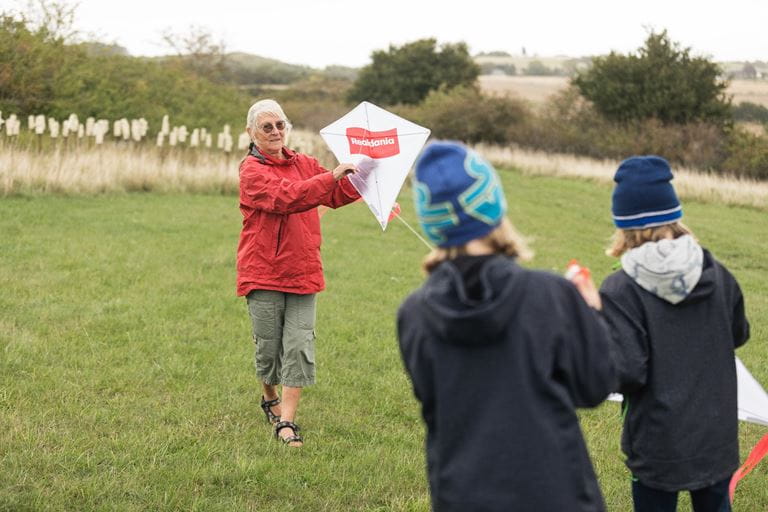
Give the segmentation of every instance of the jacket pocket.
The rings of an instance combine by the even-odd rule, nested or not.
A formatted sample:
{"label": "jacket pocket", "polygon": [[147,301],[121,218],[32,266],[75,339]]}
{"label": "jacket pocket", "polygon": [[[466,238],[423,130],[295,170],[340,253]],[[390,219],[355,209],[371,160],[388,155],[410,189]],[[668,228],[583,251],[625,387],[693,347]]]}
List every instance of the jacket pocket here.
{"label": "jacket pocket", "polygon": [[307,294],[298,297],[296,310],[297,314],[296,321],[299,329],[314,332],[316,321],[316,294]]}

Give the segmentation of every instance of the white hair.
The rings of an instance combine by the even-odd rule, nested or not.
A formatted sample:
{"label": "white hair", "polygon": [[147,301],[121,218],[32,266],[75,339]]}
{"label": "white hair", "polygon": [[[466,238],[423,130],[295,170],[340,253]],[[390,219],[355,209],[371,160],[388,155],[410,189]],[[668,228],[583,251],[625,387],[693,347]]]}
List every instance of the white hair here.
{"label": "white hair", "polygon": [[254,130],[258,128],[258,119],[265,115],[270,115],[277,116],[286,123],[286,129],[289,130],[291,126],[280,105],[275,100],[269,99],[263,99],[253,104],[249,109],[247,116],[246,127]]}

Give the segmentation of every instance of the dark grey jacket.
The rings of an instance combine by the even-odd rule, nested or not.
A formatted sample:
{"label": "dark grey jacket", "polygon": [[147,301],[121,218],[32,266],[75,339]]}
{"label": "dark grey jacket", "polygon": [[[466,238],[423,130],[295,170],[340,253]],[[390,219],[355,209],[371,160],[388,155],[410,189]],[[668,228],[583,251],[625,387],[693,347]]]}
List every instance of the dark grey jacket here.
{"label": "dark grey jacket", "polygon": [[743,297],[735,278],[705,250],[702,276],[693,291],[679,304],[673,305],[640,287],[622,270],[610,275],[601,286],[603,311],[614,332],[619,383],[618,391],[624,394],[626,411],[622,443],[629,470],[645,485],[667,491],[693,490],[709,486],[730,476],[739,464],[736,375],[733,350],[745,343],[749,336],[749,325],[745,316]]}
{"label": "dark grey jacket", "polygon": [[433,509],[440,512],[528,511],[547,512],[603,511],[605,507],[578,423],[575,407],[592,407],[602,402],[615,385],[615,373],[609,353],[609,332],[570,282],[555,275],[523,269],[507,257],[464,257],[441,264],[421,287],[402,304],[398,313],[398,331],[402,356],[427,426],[427,466]]}

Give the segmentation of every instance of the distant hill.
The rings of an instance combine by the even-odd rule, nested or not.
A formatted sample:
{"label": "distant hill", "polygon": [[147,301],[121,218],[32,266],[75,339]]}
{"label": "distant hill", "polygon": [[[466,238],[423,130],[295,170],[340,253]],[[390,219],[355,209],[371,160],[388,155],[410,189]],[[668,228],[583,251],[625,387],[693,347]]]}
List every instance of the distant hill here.
{"label": "distant hill", "polygon": [[[360,68],[335,65],[320,69],[305,65],[291,64],[275,59],[243,52],[226,53],[226,76],[223,81],[242,86],[288,85],[302,81],[318,75],[330,80],[355,81]],[[481,75],[500,76],[537,76],[570,77],[577,71],[587,69],[591,64],[591,57],[546,56],[532,55],[513,55],[503,50],[476,54],[473,59],[481,67]],[[768,79],[768,61],[731,61],[719,63],[725,76],[730,79]],[[129,52],[119,45],[97,42],[85,42],[79,44],[90,56],[130,56]],[[147,59],[161,61],[172,56],[147,57]]]}
{"label": "distant hill", "polygon": [[[545,56],[531,55],[514,55],[501,51],[494,51],[476,54],[473,59],[481,66],[483,75],[518,75],[541,76],[572,76],[575,71],[588,68],[591,64],[592,57]],[[719,62],[725,76],[731,79],[768,79],[768,61],[730,61],[728,62]]]}
{"label": "distant hill", "polygon": [[130,55],[127,49],[115,43],[110,44],[94,41],[89,41],[78,44],[90,56],[113,56],[115,55],[124,56]]}
{"label": "distant hill", "polygon": [[480,65],[483,75],[518,75],[541,76],[570,76],[576,71],[588,67],[591,62],[591,57],[582,57],[576,58],[564,56],[513,55],[501,51],[478,54],[474,58],[475,62]]}
{"label": "distant hill", "polygon": [[234,52],[227,55],[228,66],[233,75],[234,81],[241,85],[264,84],[290,84],[307,78],[318,73],[328,79],[341,80],[354,80],[359,69],[350,67],[334,65],[319,69],[304,65],[289,64],[275,59],[267,58],[252,54],[240,52]]}
{"label": "distant hill", "polygon": [[[224,82],[246,87],[273,86],[285,86],[308,79],[313,76],[318,75],[328,79],[353,81],[357,75],[358,69],[350,67],[334,65],[319,70],[306,65],[291,64],[275,59],[243,52],[232,52],[225,55],[223,61],[224,73],[217,75],[216,81]],[[97,55],[114,54],[127,55],[125,49],[115,45],[110,46],[97,43],[88,43],[88,52]],[[161,62],[166,60],[180,58],[176,54],[151,57],[136,57],[138,58]],[[191,57],[182,55],[182,60]]]}
{"label": "distant hill", "polygon": [[727,77],[734,79],[759,79],[768,80],[768,62],[764,61],[756,61],[752,62],[740,61],[719,62]]}
{"label": "distant hill", "polygon": [[308,77],[314,71],[310,66],[290,64],[275,59],[267,58],[252,54],[240,52],[227,53],[227,67],[235,83],[242,84],[288,84]]}

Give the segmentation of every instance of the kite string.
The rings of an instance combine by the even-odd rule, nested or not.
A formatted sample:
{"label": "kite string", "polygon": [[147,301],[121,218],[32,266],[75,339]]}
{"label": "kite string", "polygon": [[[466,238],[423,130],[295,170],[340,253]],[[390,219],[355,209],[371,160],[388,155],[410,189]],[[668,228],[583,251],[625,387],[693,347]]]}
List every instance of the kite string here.
{"label": "kite string", "polygon": [[399,213],[395,215],[419,240],[420,240],[431,250],[435,248],[428,242],[401,217]]}

